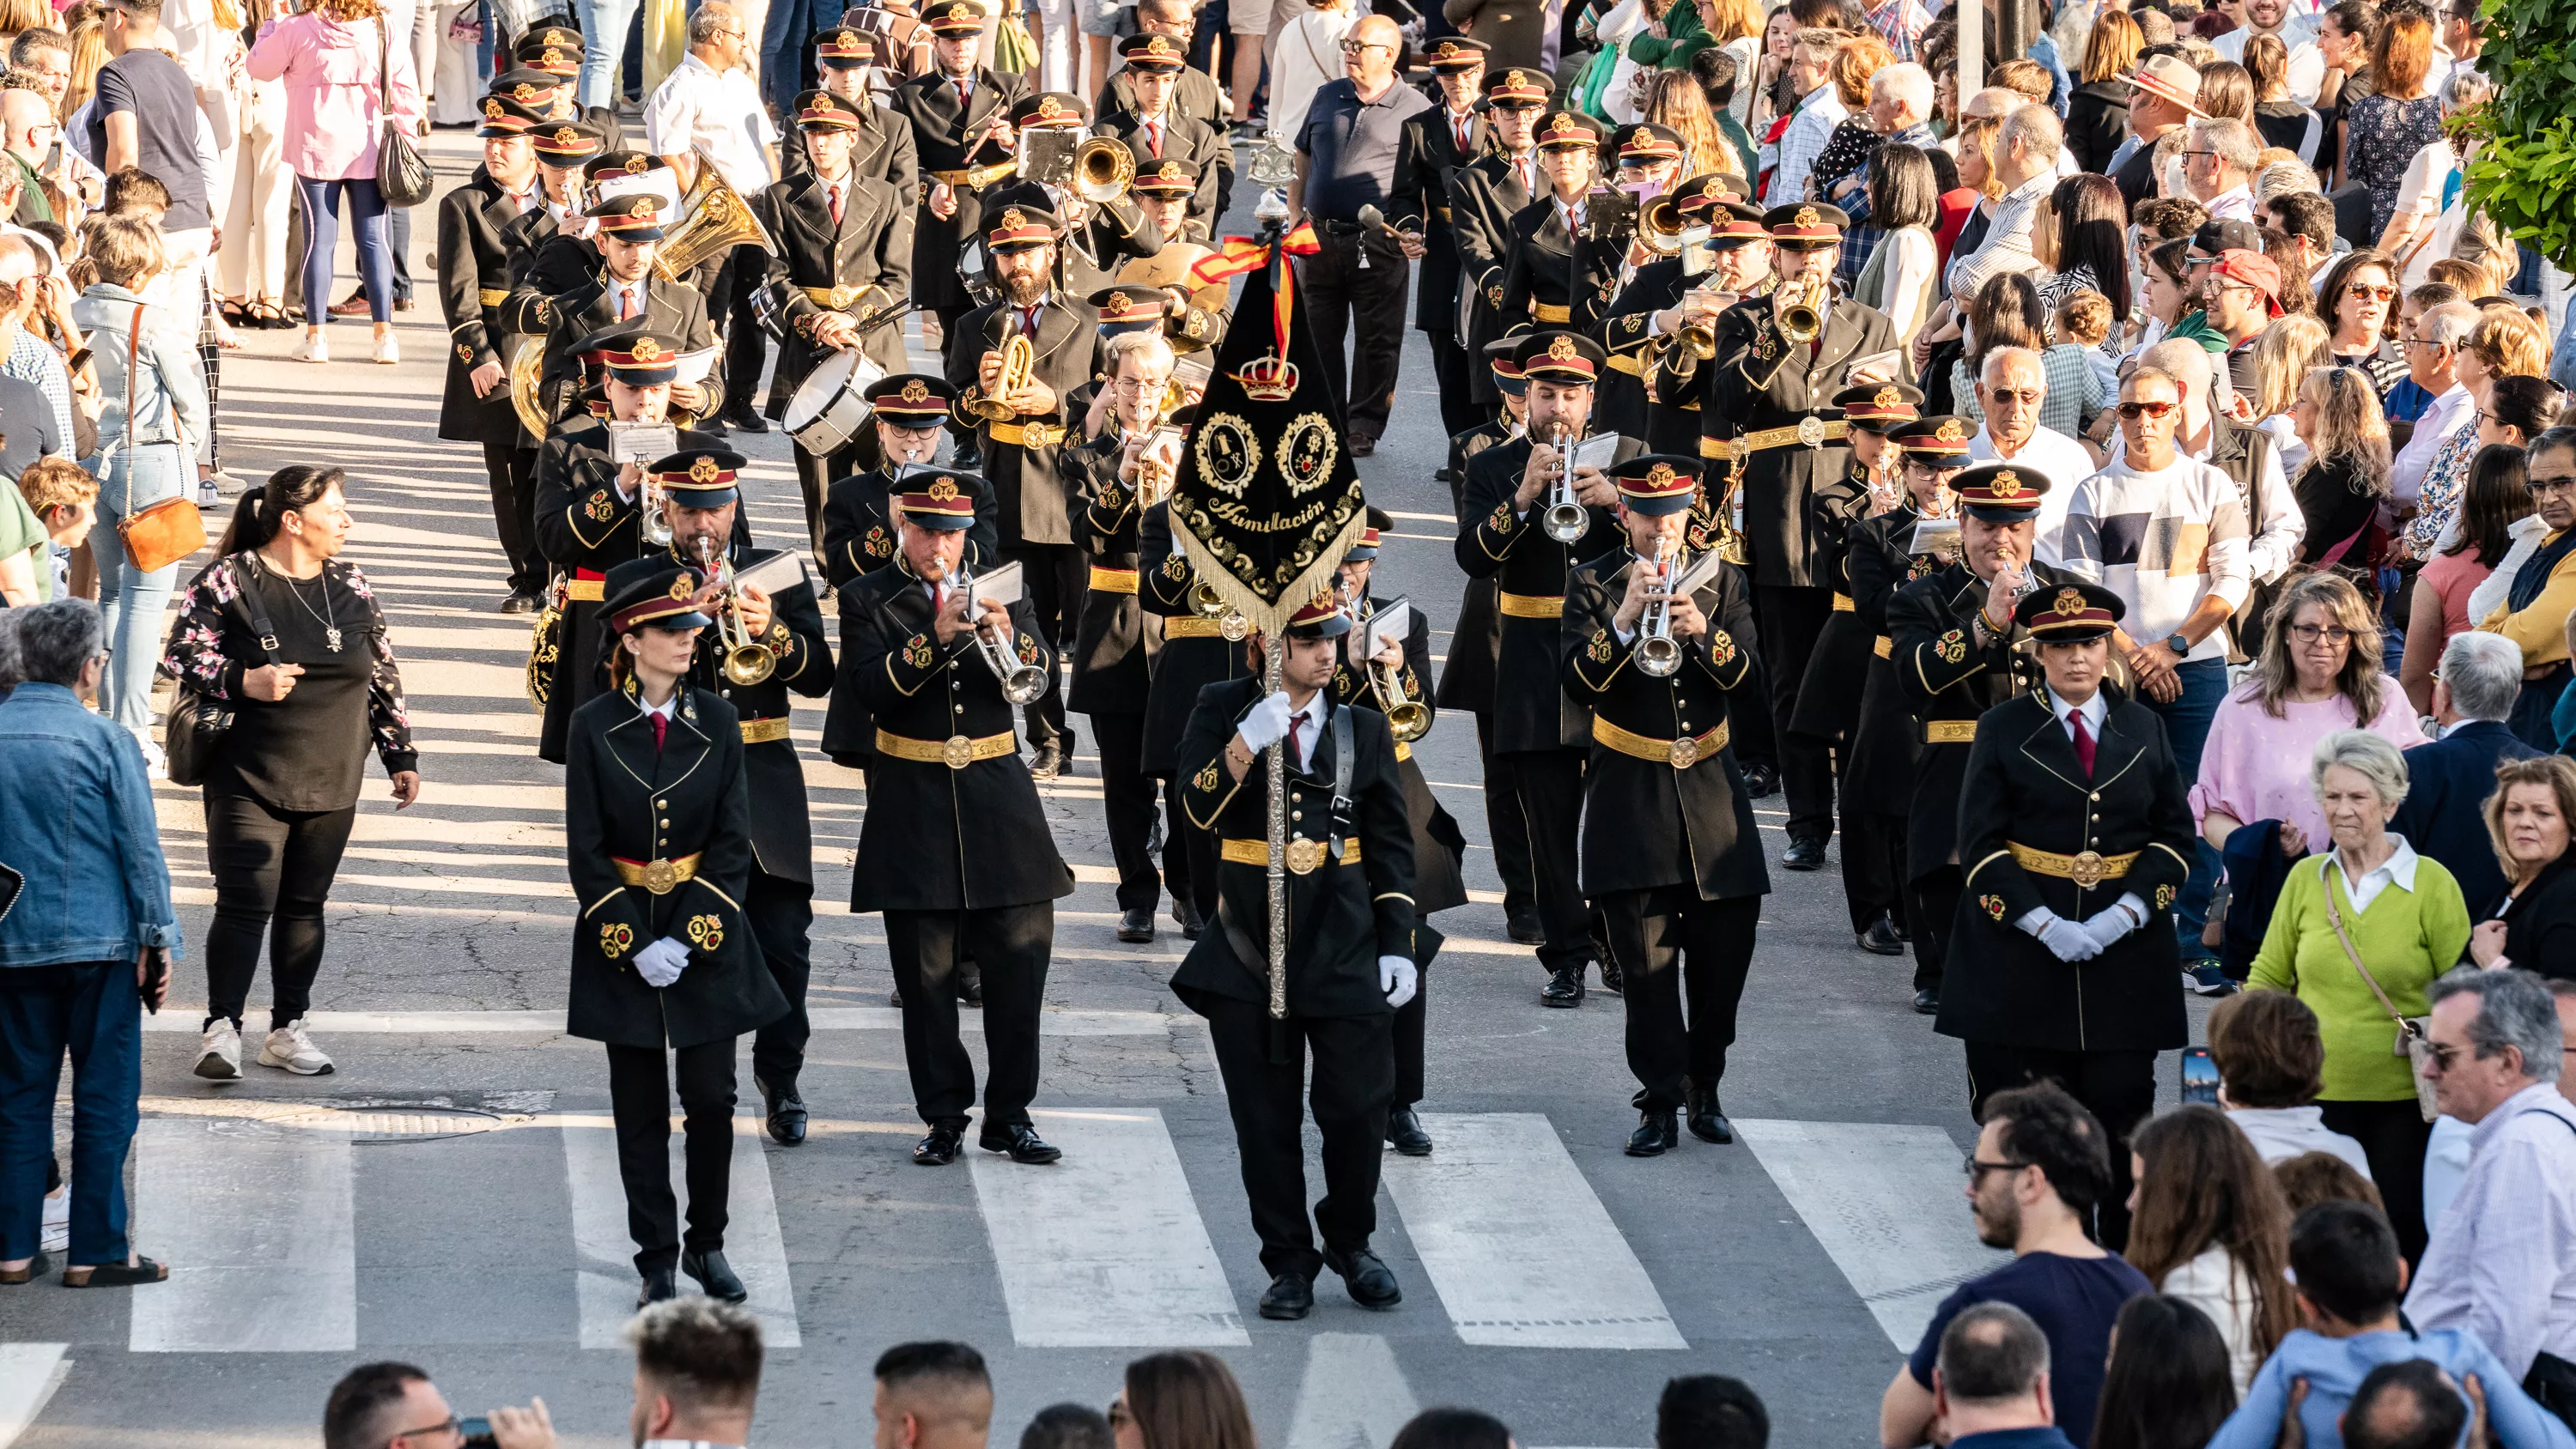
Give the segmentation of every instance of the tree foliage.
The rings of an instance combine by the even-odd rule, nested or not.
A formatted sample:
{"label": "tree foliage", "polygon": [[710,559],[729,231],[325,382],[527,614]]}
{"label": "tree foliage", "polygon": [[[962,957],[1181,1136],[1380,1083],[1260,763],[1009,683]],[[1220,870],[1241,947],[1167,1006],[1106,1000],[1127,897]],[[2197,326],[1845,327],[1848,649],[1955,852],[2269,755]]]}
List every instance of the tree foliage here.
{"label": "tree foliage", "polygon": [[2576,272],[2576,103],[2576,5],[2566,0],[2486,0],[2482,10],[2487,39],[2478,66],[2496,85],[2496,96],[2472,121],[2478,151],[2465,172],[2469,204],[2485,211],[2500,229],[2562,268]]}

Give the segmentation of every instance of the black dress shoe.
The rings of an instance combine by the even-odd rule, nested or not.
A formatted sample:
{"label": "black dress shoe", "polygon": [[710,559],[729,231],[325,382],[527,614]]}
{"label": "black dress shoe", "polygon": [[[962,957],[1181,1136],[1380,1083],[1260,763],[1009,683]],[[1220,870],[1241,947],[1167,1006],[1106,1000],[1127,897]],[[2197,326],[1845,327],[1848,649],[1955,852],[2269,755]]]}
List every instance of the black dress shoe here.
{"label": "black dress shoe", "polygon": [[998,1132],[988,1127],[979,1137],[979,1146],[984,1150],[1006,1154],[1015,1162],[1034,1165],[1053,1163],[1063,1156],[1061,1149],[1045,1142],[1029,1124],[1015,1124]]}
{"label": "black dress shoe", "polygon": [[1916,991],[1913,997],[1912,1008],[1917,1014],[1928,1015],[1937,1015],[1940,1004],[1939,992],[1937,988],[1924,988]]}
{"label": "black dress shoe", "polygon": [[1798,839],[1792,841],[1782,860],[1783,868],[1794,871],[1809,872],[1821,869],[1825,863],[1825,850],[1823,841]]}
{"label": "black dress shoe", "polygon": [[1539,995],[1542,1006],[1558,1008],[1572,1008],[1580,1005],[1584,995],[1583,974],[1581,964],[1555,971]]}
{"label": "black dress shoe", "polygon": [[1733,1143],[1734,1137],[1731,1124],[1720,1110],[1716,1088],[1695,1086],[1690,1090],[1686,1124],[1692,1134],[1704,1141],[1719,1144]]}
{"label": "black dress shoe", "polygon": [[768,1133],[777,1143],[789,1146],[801,1144],[807,1137],[808,1113],[800,1095],[791,1083],[781,1089],[755,1075],[755,1086],[763,1097]]}
{"label": "black dress shoe", "polygon": [[1044,780],[1056,779],[1062,772],[1064,760],[1063,752],[1057,744],[1051,742],[1040,744],[1030,762],[1029,769],[1033,778]]}
{"label": "black dress shoe", "polygon": [[1640,1122],[1627,1141],[1624,1150],[1627,1155],[1645,1157],[1660,1155],[1676,1146],[1678,1141],[1677,1113],[1671,1108],[1642,1110]]}
{"label": "black dress shoe", "polygon": [[1602,990],[1608,994],[1615,996],[1623,995],[1624,978],[1621,969],[1606,954],[1597,961]]}
{"label": "black dress shoe", "polygon": [[912,1160],[916,1165],[931,1166],[943,1166],[953,1163],[962,1144],[962,1129],[950,1127],[935,1127],[912,1150]]}
{"label": "black dress shoe", "polygon": [[1364,1308],[1377,1311],[1390,1310],[1402,1302],[1401,1290],[1392,1272],[1374,1252],[1364,1248],[1346,1254],[1327,1248],[1323,1254],[1325,1265],[1344,1279],[1347,1290],[1355,1303]]}
{"label": "black dress shoe", "polygon": [[1507,936],[1513,943],[1529,945],[1543,944],[1545,937],[1543,927],[1535,911],[1527,911],[1510,916],[1507,925]]}
{"label": "black dress shoe", "polygon": [[1856,937],[1859,948],[1869,953],[1884,956],[1899,956],[1905,953],[1905,943],[1886,916],[1882,916]]}
{"label": "black dress shoe", "polygon": [[899,988],[889,992],[889,1006],[899,1010],[903,1005],[902,995]]}
{"label": "black dress shoe", "polygon": [[1757,762],[1743,766],[1748,798],[1761,799],[1772,795],[1778,788],[1777,772],[1773,766],[1765,762]]}
{"label": "black dress shoe", "polygon": [[646,1273],[643,1278],[637,1301],[638,1308],[678,1297],[674,1270],[668,1266]]}
{"label": "black dress shoe", "polygon": [[706,1296],[728,1303],[739,1304],[748,1298],[748,1290],[740,1278],[730,1267],[721,1250],[713,1250],[702,1254],[684,1252],[681,1261],[681,1270],[700,1284]]}
{"label": "black dress shoe", "polygon": [[756,412],[748,409],[733,409],[722,414],[722,420],[728,428],[750,434],[764,434],[772,430],[770,423]]}
{"label": "black dress shoe", "polygon": [[980,1008],[985,1003],[980,974],[961,973],[957,978],[957,993],[960,1004]]}
{"label": "black dress shoe", "polygon": [[1399,1154],[1411,1156],[1428,1156],[1433,1149],[1433,1143],[1423,1128],[1415,1110],[1410,1107],[1399,1107],[1390,1112],[1385,1139]]}
{"label": "black dress shoe", "polygon": [[1261,1317],[1274,1320],[1301,1320],[1309,1314],[1313,1306],[1312,1285],[1307,1278],[1293,1271],[1277,1274],[1272,1284],[1261,1297],[1258,1310]]}
{"label": "black dress shoe", "polygon": [[1194,941],[1199,939],[1204,928],[1204,922],[1193,900],[1177,899],[1171,914],[1186,940]]}
{"label": "black dress shoe", "polygon": [[1120,942],[1135,943],[1150,943],[1157,937],[1153,912],[1149,909],[1139,908],[1122,911],[1116,937]]}
{"label": "black dress shoe", "polygon": [[503,601],[497,611],[506,615],[527,614],[536,612],[540,602],[535,596],[524,594],[512,594]]}

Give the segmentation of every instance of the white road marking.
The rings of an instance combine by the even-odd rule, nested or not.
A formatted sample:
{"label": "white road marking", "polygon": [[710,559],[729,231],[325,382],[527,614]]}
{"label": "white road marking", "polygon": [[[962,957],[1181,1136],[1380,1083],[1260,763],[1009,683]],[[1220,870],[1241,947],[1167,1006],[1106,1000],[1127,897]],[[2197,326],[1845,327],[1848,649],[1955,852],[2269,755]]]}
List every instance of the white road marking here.
{"label": "white road marking", "polygon": [[[565,1018],[560,1008],[533,1010],[378,1012],[348,1011],[313,1011],[306,1018],[309,1029],[318,1035],[410,1034],[476,1036],[487,1034],[564,1034]],[[1202,1024],[1199,1016],[1183,1013],[1066,1009],[1045,1011],[1041,1018],[1042,1035],[1052,1037],[1161,1036],[1178,1026]],[[815,1008],[809,1013],[814,1030],[900,1031],[901,1011],[890,1007]],[[196,1036],[203,1011],[175,1005],[143,1019],[144,1032]],[[961,1031],[980,1032],[980,1014],[961,1012]]]}
{"label": "white road marking", "polygon": [[1026,1166],[971,1148],[971,1174],[1017,1344],[1029,1347],[1249,1346],[1249,1338],[1160,1111],[1144,1108],[1033,1112],[1039,1131],[1066,1154],[1053,1166]]}
{"label": "white road marking", "polygon": [[1535,1114],[1423,1115],[1424,1126],[1441,1146],[1431,1158],[1389,1158],[1384,1178],[1404,1225],[1463,1342],[1476,1345],[1608,1349],[1686,1349],[1653,1283],[1544,1116]]}
{"label": "white road marking", "polygon": [[1285,1449],[1382,1449],[1420,1408],[1385,1338],[1376,1335],[1323,1332],[1311,1338],[1308,1359]]}
{"label": "white road marking", "polygon": [[[623,1346],[622,1329],[634,1314],[638,1282],[613,1127],[567,1125],[562,1129],[576,1249],[580,1344],[583,1349],[615,1349]],[[762,1321],[765,1342],[776,1348],[802,1345],[776,1204],[755,1121],[736,1118],[725,1256],[752,1295],[747,1305]],[[684,1222],[687,1202],[682,1135],[675,1124],[670,1146],[670,1167]],[[684,1293],[696,1290],[684,1274],[679,1285]]]}
{"label": "white road marking", "polygon": [[1960,1282],[2005,1263],[2009,1255],[1979,1244],[1959,1183],[1960,1147],[1940,1128],[1916,1125],[1734,1119],[1734,1126],[1900,1351],[1913,1350],[1942,1298]]}
{"label": "white road marking", "polygon": [[169,1281],[132,1292],[129,1347],[133,1352],[331,1352],[356,1348],[356,1272],[351,1144],[347,1131],[288,1129],[254,1119],[156,1118],[140,1122],[136,1140],[136,1242],[171,1266]]}
{"label": "white road marking", "polygon": [[69,1361],[64,1357],[70,1345],[57,1343],[0,1343],[0,1449],[6,1449],[33,1424],[69,1369]]}

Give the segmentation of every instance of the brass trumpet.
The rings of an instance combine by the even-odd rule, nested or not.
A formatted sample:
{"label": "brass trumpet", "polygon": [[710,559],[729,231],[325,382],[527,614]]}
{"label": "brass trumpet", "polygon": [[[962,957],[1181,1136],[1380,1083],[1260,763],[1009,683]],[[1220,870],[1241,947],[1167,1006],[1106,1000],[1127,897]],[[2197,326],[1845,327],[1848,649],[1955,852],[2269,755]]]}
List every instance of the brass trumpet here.
{"label": "brass trumpet", "polygon": [[[1136,499],[1140,511],[1151,507],[1159,501],[1171,481],[1166,466],[1155,456],[1139,453],[1135,483]],[[1163,427],[1187,402],[1186,391],[1177,379],[1168,380],[1149,417],[1138,431],[1150,444],[1153,434]]]}
{"label": "brass trumpet", "polygon": [[1008,422],[1019,416],[1007,400],[1031,381],[1033,374],[1034,351],[1025,334],[1015,332],[1000,348],[1001,368],[994,387],[990,392],[967,398],[959,404],[961,410],[973,417],[993,422]]}
{"label": "brass trumpet", "polygon": [[767,645],[752,638],[739,613],[739,592],[729,565],[723,561],[714,535],[700,535],[694,542],[694,551],[702,567],[706,569],[725,595],[718,606],[717,629],[722,651],[721,670],[727,681],[743,688],[766,680],[774,673],[777,658]]}
{"label": "brass trumpet", "polygon": [[[1678,343],[1687,348],[1694,357],[1701,361],[1708,361],[1714,357],[1715,347],[1713,328],[1707,325],[1685,322],[1674,334]],[[1704,288],[1693,288],[1685,297],[1685,303],[1693,295],[1713,297],[1713,292]]]}
{"label": "brass trumpet", "polygon": [[1831,305],[1823,277],[1811,271],[1803,275],[1784,296],[1779,308],[1779,324],[1784,337],[1792,343],[1808,343],[1820,336],[1825,324],[1825,310]]}
{"label": "brass trumpet", "polygon": [[1074,151],[1072,190],[1086,202],[1102,206],[1116,200],[1126,193],[1135,175],[1134,154],[1124,143],[1113,137],[1095,136],[1082,142]]}
{"label": "brass trumpet", "polygon": [[1684,248],[1687,227],[1671,195],[1660,195],[1647,202],[1640,212],[1637,224],[1637,239],[1651,252],[1658,256],[1678,255]]}
{"label": "brass trumpet", "polygon": [[1202,580],[1193,585],[1190,595],[1190,606],[1197,617],[1218,619],[1221,636],[1229,642],[1240,642],[1250,634],[1249,620],[1225,600],[1212,584]]}

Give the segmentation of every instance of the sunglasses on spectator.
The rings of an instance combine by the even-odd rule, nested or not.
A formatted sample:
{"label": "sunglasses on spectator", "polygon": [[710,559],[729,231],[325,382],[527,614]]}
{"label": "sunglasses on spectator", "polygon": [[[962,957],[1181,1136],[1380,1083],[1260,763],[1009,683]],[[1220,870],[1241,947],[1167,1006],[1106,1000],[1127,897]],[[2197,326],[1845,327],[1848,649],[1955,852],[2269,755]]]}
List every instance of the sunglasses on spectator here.
{"label": "sunglasses on spectator", "polygon": [[2339,626],[2324,626],[2312,624],[2295,624],[2290,626],[2288,632],[2301,643],[2312,644],[2321,640],[2338,645],[2348,643],[2352,637],[2352,630]]}
{"label": "sunglasses on spectator", "polygon": [[2178,405],[2174,402],[2161,400],[2123,401],[2117,405],[2118,416],[2127,421],[2135,421],[2141,418],[2161,419],[2171,414]]}
{"label": "sunglasses on spectator", "polygon": [[1981,1180],[1984,1173],[1992,1171],[2018,1171],[2032,1164],[2025,1162],[2011,1161],[1991,1162],[1979,1160],[1972,1150],[1964,1156],[1963,1171],[1972,1180]]}
{"label": "sunglasses on spectator", "polygon": [[2392,286],[2355,283],[2346,285],[2347,296],[2354,300],[2377,300],[2383,302],[2391,300],[2395,294],[2395,290]]}
{"label": "sunglasses on spectator", "polygon": [[2043,389],[2026,389],[1994,388],[1989,390],[1989,395],[1998,403],[2014,403],[2037,406],[2043,399],[2045,394]]}
{"label": "sunglasses on spectator", "polygon": [[1371,49],[1388,50],[1394,48],[1383,43],[1360,42],[1346,39],[1339,43],[1340,50],[1346,54],[1359,54]]}
{"label": "sunglasses on spectator", "polygon": [[2568,489],[2576,487],[2576,475],[2560,475],[2556,476],[2531,476],[2528,481],[2529,489],[2534,495]]}

